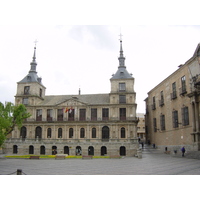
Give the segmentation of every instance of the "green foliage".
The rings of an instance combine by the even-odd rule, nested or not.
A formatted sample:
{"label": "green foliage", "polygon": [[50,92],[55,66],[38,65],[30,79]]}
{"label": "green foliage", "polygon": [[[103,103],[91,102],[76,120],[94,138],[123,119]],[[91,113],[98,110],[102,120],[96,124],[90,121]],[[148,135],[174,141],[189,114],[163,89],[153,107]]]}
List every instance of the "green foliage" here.
{"label": "green foliage", "polygon": [[19,128],[21,128],[23,121],[27,118],[31,116],[29,113],[27,113],[26,107],[22,104],[20,104],[16,106],[13,103],[9,102],[5,103],[5,106],[4,104],[0,102],[0,147],[1,147],[5,140],[7,135],[11,133],[14,129],[16,125]]}

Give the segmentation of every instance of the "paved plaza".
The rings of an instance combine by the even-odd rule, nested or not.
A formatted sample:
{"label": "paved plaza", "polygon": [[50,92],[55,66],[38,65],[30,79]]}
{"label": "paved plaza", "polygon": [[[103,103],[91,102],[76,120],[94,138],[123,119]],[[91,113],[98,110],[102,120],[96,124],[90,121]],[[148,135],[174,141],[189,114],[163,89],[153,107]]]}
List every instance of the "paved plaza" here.
{"label": "paved plaza", "polygon": [[45,159],[34,160],[26,159],[0,159],[0,175],[7,175],[17,171],[17,169],[22,169],[23,174],[30,175],[200,175],[200,159],[193,159],[185,157],[169,155],[155,149],[149,148],[145,148],[141,159],[134,157],[127,157],[119,159],[67,159],[63,160]]}

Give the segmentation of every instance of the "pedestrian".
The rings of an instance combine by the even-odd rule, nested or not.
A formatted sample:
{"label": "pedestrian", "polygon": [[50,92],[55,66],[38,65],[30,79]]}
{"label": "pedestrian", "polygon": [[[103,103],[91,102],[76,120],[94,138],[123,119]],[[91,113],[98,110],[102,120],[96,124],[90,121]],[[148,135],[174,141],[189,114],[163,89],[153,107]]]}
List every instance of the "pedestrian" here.
{"label": "pedestrian", "polygon": [[144,145],[143,141],[141,144],[142,146],[142,150],[144,146]]}
{"label": "pedestrian", "polygon": [[183,146],[181,150],[182,152],[182,157],[184,157],[185,151],[185,147]]}

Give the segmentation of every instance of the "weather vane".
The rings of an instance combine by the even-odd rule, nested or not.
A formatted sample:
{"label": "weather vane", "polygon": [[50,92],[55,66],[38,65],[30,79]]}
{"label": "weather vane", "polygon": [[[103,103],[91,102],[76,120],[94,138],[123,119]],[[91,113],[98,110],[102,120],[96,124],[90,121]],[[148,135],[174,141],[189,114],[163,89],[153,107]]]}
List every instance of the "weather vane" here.
{"label": "weather vane", "polygon": [[33,42],[35,43],[35,48],[38,41],[37,40],[37,39]]}
{"label": "weather vane", "polygon": [[120,36],[119,34],[120,38],[120,41],[122,41],[122,37],[123,35],[121,33],[121,27],[120,29]]}

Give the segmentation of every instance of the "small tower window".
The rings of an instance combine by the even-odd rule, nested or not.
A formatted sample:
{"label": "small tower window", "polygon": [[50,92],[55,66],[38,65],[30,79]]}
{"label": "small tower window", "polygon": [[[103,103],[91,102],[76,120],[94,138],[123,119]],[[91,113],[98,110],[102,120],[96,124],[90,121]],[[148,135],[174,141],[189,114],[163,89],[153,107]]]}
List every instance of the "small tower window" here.
{"label": "small tower window", "polygon": [[125,83],[119,83],[119,91],[126,91],[126,87]]}
{"label": "small tower window", "polygon": [[30,86],[25,86],[24,89],[24,94],[27,95],[29,94],[30,90]]}
{"label": "small tower window", "polygon": [[40,97],[42,97],[42,89],[40,87]]}
{"label": "small tower window", "polygon": [[31,81],[31,76],[27,76],[27,81]]}

